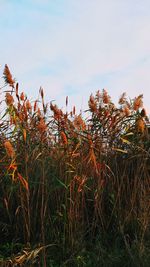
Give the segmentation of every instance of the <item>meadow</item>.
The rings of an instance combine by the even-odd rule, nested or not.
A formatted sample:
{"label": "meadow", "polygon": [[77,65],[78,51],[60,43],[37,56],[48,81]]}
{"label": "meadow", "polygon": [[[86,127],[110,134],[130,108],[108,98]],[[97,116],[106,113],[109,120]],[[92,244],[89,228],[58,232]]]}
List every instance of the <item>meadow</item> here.
{"label": "meadow", "polygon": [[44,103],[44,90],[40,88],[40,98],[34,101],[30,101],[13,77],[7,65],[5,65],[3,76],[4,82],[3,93],[4,97],[1,101],[1,106],[5,101],[6,108],[0,115],[0,247],[0,266],[5,267],[11,266],[68,267],[92,266],[113,267],[146,267],[150,266],[150,134],[149,119],[143,106],[143,96],[139,95],[133,99],[128,98],[125,93],[120,96],[116,107],[106,90],[98,91],[89,97],[88,108],[83,115],[76,112],[76,106],[68,112],[68,97],[66,97],[66,111],[61,110],[54,102]]}

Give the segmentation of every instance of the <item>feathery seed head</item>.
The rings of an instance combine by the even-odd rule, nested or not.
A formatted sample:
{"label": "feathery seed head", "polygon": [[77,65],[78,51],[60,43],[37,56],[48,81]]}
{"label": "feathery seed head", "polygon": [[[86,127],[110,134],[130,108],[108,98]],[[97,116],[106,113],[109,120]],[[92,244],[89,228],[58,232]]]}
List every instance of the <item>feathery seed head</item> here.
{"label": "feathery seed head", "polygon": [[14,99],[12,95],[11,94],[7,92],[5,96],[5,101],[8,106],[12,105],[14,103]]}
{"label": "feathery seed head", "polygon": [[4,146],[6,150],[7,155],[12,158],[13,158],[15,154],[12,144],[11,145],[10,141],[6,140],[4,143]]}
{"label": "feathery seed head", "polygon": [[12,77],[12,75],[10,71],[8,66],[6,65],[8,64],[6,64],[4,69],[3,76],[6,83],[10,85],[10,86],[14,88],[14,85],[15,81]]}

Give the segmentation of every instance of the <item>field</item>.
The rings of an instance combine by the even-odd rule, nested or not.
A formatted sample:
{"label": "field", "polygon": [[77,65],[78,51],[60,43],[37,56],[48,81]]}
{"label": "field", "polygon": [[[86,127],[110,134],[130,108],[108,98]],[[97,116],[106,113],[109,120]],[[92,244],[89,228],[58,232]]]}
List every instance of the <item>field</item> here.
{"label": "field", "polygon": [[129,100],[124,93],[120,98],[117,106],[112,102],[111,98],[106,90],[99,91],[89,97],[88,108],[83,118],[82,114],[76,114],[76,107],[68,112],[68,97],[66,97],[66,111],[61,110],[54,102],[45,103],[43,89],[40,87],[40,98],[31,103],[23,91],[21,92],[18,84],[13,78],[7,65],[4,70],[4,86],[1,90],[5,93],[5,100],[6,106],[5,111],[1,113],[0,124],[0,266],[30,266],[49,267],[70,266],[74,267],[86,266],[121,267],[125,266],[146,267],[150,266],[150,136],[149,119],[143,106],[142,95]]}

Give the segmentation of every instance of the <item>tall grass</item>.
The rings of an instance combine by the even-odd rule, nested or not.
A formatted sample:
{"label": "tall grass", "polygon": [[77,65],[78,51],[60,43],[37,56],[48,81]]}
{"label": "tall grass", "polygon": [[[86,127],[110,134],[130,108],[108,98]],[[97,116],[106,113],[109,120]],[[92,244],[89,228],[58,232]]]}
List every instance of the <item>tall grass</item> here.
{"label": "tall grass", "polygon": [[[149,266],[150,262],[149,230],[150,220],[150,203],[149,199],[150,185],[150,156],[149,152],[150,138],[148,127],[148,118],[142,102],[142,94],[129,101],[124,93],[119,100],[118,107],[113,103],[106,90],[96,92],[95,96],[91,95],[88,103],[89,107],[84,118],[80,114],[76,114],[75,106],[70,112],[64,112],[52,102],[46,104],[44,100],[44,92],[40,87],[40,98],[31,103],[24,92],[20,92],[19,86],[13,78],[7,65],[4,70],[4,79],[6,84],[5,97],[6,108],[5,113],[1,115],[0,130],[0,215],[0,246],[1,250],[2,266],[13,266],[17,263],[16,259],[20,259],[20,264],[29,266],[29,260],[34,262],[37,255],[41,252],[34,266],[92,266],[93,264],[101,266]],[[21,256],[14,256],[22,250]],[[68,97],[66,97],[66,107],[68,104]],[[9,263],[7,257],[11,256]]]}

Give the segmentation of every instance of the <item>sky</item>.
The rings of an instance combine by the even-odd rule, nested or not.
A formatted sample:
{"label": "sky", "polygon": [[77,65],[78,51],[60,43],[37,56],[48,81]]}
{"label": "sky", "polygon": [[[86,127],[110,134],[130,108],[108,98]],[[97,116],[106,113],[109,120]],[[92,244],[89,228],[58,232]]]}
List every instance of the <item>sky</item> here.
{"label": "sky", "polygon": [[47,102],[54,100],[59,107],[65,106],[65,99],[68,95],[70,107],[75,105],[80,109],[84,110],[86,108],[88,99],[91,93],[95,94],[96,91],[105,88],[115,102],[124,91],[131,99],[140,94],[144,94],[144,104],[149,114],[150,112],[150,88],[150,17],[149,13],[150,7],[150,0],[144,0],[58,0],[0,0],[0,76],[2,77],[5,64],[8,64],[9,68],[16,79],[19,83],[20,92],[25,91],[29,98],[33,100],[37,98],[40,85],[44,90]]}

